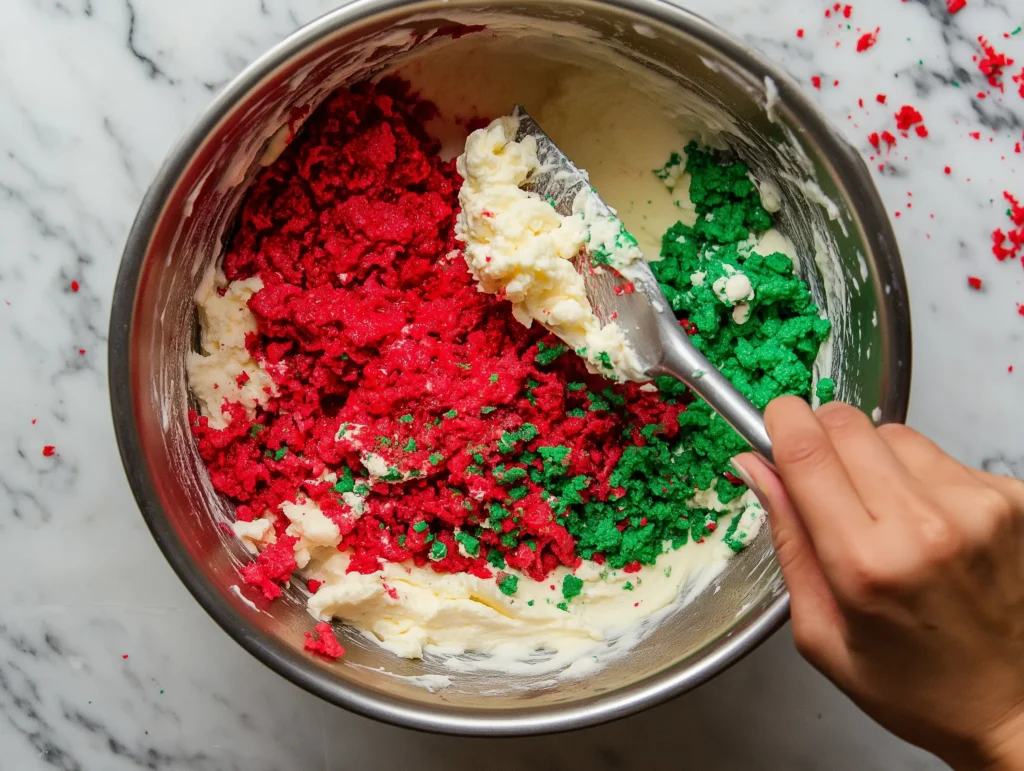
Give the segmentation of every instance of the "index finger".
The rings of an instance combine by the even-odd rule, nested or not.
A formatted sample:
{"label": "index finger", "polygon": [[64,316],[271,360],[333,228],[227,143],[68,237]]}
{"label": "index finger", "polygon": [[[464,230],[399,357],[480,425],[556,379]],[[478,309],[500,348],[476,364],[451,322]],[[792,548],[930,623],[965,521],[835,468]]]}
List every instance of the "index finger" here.
{"label": "index finger", "polygon": [[846,470],[827,433],[807,403],[797,397],[785,396],[772,400],[765,412],[766,428],[773,444],[773,453],[776,467],[817,551],[826,562],[830,556],[849,549],[850,544],[874,521],[863,504]]}

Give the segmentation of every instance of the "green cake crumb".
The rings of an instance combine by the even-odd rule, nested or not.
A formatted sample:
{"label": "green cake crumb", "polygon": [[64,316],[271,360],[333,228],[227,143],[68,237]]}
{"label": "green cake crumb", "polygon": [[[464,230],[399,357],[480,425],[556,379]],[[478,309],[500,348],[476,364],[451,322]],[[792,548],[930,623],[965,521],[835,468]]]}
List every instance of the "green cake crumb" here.
{"label": "green cake crumb", "polygon": [[567,603],[581,594],[584,582],[572,574],[566,574],[563,580],[561,592]]}
{"label": "green cake crumb", "polygon": [[816,388],[816,394],[821,404],[829,403],[834,400],[835,394],[835,382],[830,378],[820,378],[817,383]]}
{"label": "green cake crumb", "polygon": [[517,576],[509,574],[500,579],[498,586],[500,592],[507,596],[512,596],[517,592],[519,580]]}

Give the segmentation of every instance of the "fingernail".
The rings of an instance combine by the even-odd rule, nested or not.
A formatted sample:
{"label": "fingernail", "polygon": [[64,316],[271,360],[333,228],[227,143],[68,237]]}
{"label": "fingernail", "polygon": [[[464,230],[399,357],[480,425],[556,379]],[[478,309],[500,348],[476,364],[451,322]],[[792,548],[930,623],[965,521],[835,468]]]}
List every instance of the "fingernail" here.
{"label": "fingernail", "polygon": [[744,483],[755,495],[763,507],[767,508],[767,500],[763,492],[749,472],[743,467],[736,457],[730,459],[730,465],[734,471],[735,475],[741,479]]}

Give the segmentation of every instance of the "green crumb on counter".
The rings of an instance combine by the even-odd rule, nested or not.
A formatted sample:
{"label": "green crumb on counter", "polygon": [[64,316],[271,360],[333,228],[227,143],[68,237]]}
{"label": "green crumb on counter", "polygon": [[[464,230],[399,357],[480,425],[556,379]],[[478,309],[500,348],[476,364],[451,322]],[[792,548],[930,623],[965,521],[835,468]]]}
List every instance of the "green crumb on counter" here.
{"label": "green crumb on counter", "polygon": [[531,607],[534,606],[535,602],[535,601],[531,599],[527,603],[527,605]]}
{"label": "green crumb on counter", "polygon": [[444,543],[436,539],[432,544],[430,550],[430,559],[436,561],[443,560],[448,555],[448,548]]}
{"label": "green crumb on counter", "polygon": [[568,603],[566,602],[561,602],[556,605],[556,608],[565,612],[569,612]]}
{"label": "green crumb on counter", "polygon": [[834,400],[835,394],[835,382],[830,378],[820,378],[816,385],[815,392],[822,405],[828,403]]}
{"label": "green crumb on counter", "polygon": [[518,586],[519,580],[517,576],[509,574],[500,579],[498,583],[499,592],[507,596],[513,596],[518,590]]}
{"label": "green crumb on counter", "polygon": [[562,595],[567,602],[580,595],[584,584],[583,580],[571,574],[566,574],[563,580],[562,587]]}

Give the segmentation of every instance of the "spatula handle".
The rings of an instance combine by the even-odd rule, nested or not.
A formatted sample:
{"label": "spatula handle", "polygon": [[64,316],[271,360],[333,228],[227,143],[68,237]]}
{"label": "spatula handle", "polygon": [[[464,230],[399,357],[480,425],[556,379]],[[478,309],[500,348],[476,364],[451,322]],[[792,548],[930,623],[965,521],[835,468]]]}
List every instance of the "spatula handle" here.
{"label": "spatula handle", "polygon": [[771,440],[766,430],[762,413],[719,371],[706,358],[693,344],[670,312],[658,313],[659,334],[663,349],[663,360],[651,374],[670,376],[683,382],[743,437],[757,453],[774,466]]}

